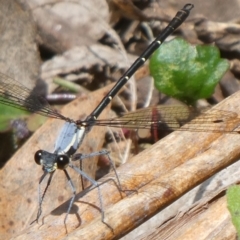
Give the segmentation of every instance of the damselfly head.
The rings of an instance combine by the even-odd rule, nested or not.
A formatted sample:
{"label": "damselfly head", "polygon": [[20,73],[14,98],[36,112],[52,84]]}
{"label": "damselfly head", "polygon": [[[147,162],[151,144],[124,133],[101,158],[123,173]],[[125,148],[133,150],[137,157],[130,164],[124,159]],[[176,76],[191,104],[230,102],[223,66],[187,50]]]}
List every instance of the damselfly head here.
{"label": "damselfly head", "polygon": [[45,151],[41,150],[38,150],[35,154],[34,159],[37,164],[42,166],[44,171],[50,173],[56,170],[57,169],[61,169],[61,170],[65,169],[68,165],[70,161],[69,157],[66,155],[59,155]]}

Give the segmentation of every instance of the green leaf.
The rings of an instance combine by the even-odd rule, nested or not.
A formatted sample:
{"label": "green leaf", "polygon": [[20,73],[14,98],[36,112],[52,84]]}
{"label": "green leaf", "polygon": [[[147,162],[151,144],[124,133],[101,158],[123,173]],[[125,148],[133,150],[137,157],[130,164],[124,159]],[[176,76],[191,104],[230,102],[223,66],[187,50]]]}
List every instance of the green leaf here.
{"label": "green leaf", "polygon": [[9,122],[12,120],[21,118],[25,117],[29,115],[29,112],[15,108],[1,104],[0,105],[0,130],[1,132],[6,131],[9,129]]}
{"label": "green leaf", "polygon": [[213,46],[203,46],[201,45],[193,46],[184,40],[179,38],[177,38],[169,42],[163,44],[153,55],[150,60],[150,72],[154,79],[156,88],[167,95],[178,99],[189,104],[194,104],[195,101],[202,98],[208,98],[213,94],[215,87],[229,67],[228,61],[220,58],[219,50]]}
{"label": "green leaf", "polygon": [[236,185],[237,186],[231,186],[227,191],[227,200],[228,208],[230,212],[232,219],[233,224],[235,227],[237,231],[238,235],[239,238],[240,234],[240,187]]}

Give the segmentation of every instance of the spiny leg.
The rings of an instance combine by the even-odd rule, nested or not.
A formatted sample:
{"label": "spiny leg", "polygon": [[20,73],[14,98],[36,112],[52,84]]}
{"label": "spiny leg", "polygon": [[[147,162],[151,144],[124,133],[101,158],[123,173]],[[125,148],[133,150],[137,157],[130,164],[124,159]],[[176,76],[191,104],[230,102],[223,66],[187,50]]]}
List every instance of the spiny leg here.
{"label": "spiny leg", "polygon": [[[107,223],[105,222],[104,217],[105,219],[104,212],[103,203],[100,187],[102,184],[106,182],[106,181],[102,183],[100,183],[100,184],[91,178],[85,173],[75,166],[71,164],[69,164],[69,167],[73,168],[73,169],[85,178],[92,183],[92,185],[98,189],[98,194],[100,206],[101,212],[101,219],[104,224],[109,228],[110,228],[112,232],[114,232],[112,227]],[[70,212],[70,209],[69,210]]]}
{"label": "spiny leg", "polygon": [[119,191],[119,192],[123,192],[126,190],[123,190],[118,174],[116,169],[115,165],[110,156],[110,152],[108,150],[104,149],[100,150],[100,151],[88,154],[75,154],[73,157],[72,161],[78,161],[78,159],[81,163],[81,160],[85,160],[84,159],[93,157],[98,156],[105,155],[107,156],[113,170],[115,174],[117,180],[117,184],[113,178],[112,181],[114,181],[114,182]]}
{"label": "spiny leg", "polygon": [[[36,219],[30,223],[30,225],[34,223],[34,222],[38,222],[39,219],[42,213],[42,204],[46,193],[48,188],[50,185],[52,180],[53,174],[55,172],[47,173],[49,172],[44,172],[39,181],[38,192],[38,211]],[[41,194],[41,184],[44,179],[48,174],[50,174],[48,179],[47,184],[44,190],[43,194]]]}
{"label": "spiny leg", "polygon": [[67,212],[64,219],[64,224],[66,229],[67,229],[66,222],[68,216],[70,212],[74,201],[76,196],[76,188],[75,188],[71,178],[66,169],[63,170],[67,178],[69,184],[72,190],[72,193],[73,195],[71,199],[68,207]]}

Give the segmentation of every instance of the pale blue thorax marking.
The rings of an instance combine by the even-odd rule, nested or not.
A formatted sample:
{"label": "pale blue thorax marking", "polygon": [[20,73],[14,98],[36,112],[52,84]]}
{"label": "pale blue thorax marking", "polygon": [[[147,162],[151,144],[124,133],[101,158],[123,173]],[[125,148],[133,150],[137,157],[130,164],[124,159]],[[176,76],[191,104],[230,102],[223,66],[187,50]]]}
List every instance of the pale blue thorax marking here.
{"label": "pale blue thorax marking", "polygon": [[85,127],[80,127],[80,128],[74,123],[66,122],[63,126],[61,131],[57,139],[55,144],[54,153],[58,155],[63,154],[65,154],[69,156],[73,155],[77,150],[82,142],[86,133],[86,131]]}

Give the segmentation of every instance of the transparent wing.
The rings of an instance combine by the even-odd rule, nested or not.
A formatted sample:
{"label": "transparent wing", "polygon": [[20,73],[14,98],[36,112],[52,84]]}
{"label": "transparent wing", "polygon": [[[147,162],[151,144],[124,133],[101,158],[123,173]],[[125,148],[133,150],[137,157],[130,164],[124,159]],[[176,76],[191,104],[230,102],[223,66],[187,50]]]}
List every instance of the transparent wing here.
{"label": "transparent wing", "polygon": [[[111,126],[124,128],[145,129],[173,130],[188,131],[200,131],[223,132],[233,132],[232,126],[228,123],[239,121],[237,114],[233,112],[214,109],[207,111],[201,112],[185,106],[177,105],[179,106],[162,106],[150,107],[126,114],[122,116],[107,120],[96,120],[95,125],[102,126]],[[187,122],[188,124],[184,126]]]}
{"label": "transparent wing", "polygon": [[66,119],[66,118],[50,107],[50,106],[45,98],[38,95],[31,90],[22,85],[21,83],[1,73],[0,74],[0,103],[20,109],[32,112],[36,112],[42,115],[54,118],[57,118]]}
{"label": "transparent wing", "polygon": [[[80,124],[84,123],[89,126],[93,125],[104,126],[111,126],[123,128],[130,128],[139,129],[143,128],[150,129],[169,130],[192,131],[201,131],[224,132],[233,132],[232,126],[229,123],[238,121],[238,115],[233,112],[214,109],[208,112],[200,112],[183,105],[177,106],[161,106],[151,107],[132,112],[116,118],[110,119],[85,122],[80,121]],[[60,114],[50,107],[46,99],[36,94],[24,86],[20,83],[5,75],[0,72],[0,103],[31,112],[36,112],[42,115],[54,118],[58,118],[69,121],[69,119]],[[188,125],[184,126],[186,123],[190,123]]]}

